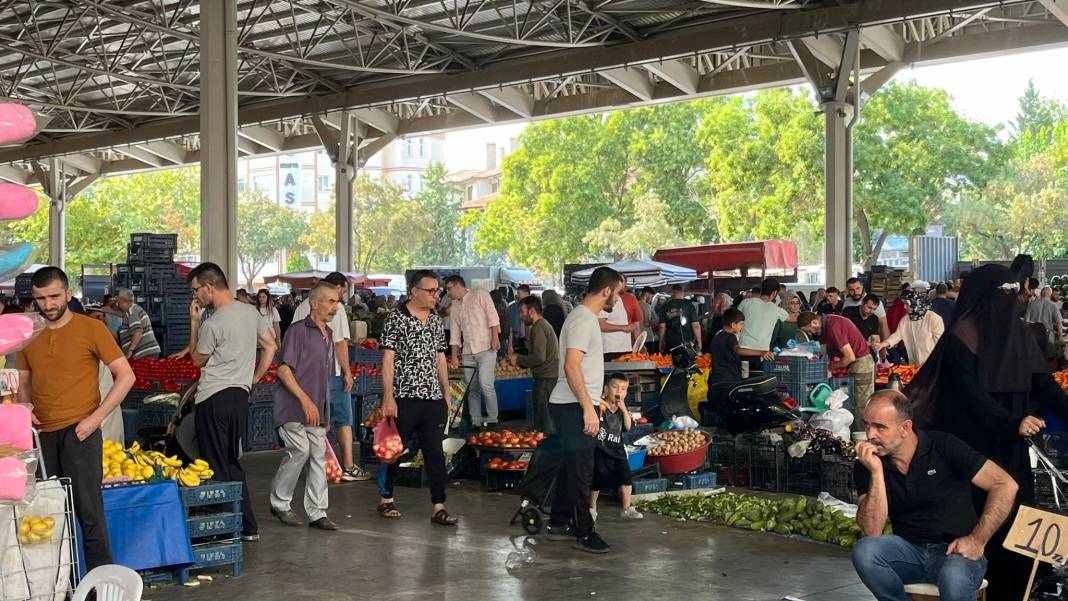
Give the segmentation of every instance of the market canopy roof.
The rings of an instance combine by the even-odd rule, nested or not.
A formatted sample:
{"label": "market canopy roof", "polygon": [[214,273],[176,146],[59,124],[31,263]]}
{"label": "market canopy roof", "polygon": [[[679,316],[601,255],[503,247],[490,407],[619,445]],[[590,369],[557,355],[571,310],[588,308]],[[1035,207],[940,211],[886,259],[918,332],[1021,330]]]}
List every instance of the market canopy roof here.
{"label": "market canopy roof", "polygon": [[[521,0],[394,2],[390,0],[232,0],[237,11],[238,149],[242,157],[321,148],[323,139],[336,137],[343,119],[355,118],[362,160],[397,138],[456,129],[547,118],[803,83],[810,71],[833,71],[841,60],[845,31],[859,29],[860,72],[884,79],[903,67],[1068,44],[1066,0],[600,0],[596,2]],[[186,0],[54,0],[7,2],[0,25],[0,74],[4,96],[29,105],[47,123],[25,147],[0,149],[0,178],[20,184],[39,183],[43,159],[56,157],[69,177],[152,170],[200,161],[201,2]]]}
{"label": "market canopy roof", "polygon": [[[605,265],[627,276],[629,287],[661,287],[666,285],[688,283],[698,278],[694,270],[676,265],[650,260],[627,260]],[[573,284],[586,285],[596,268],[589,268],[573,273],[571,279]]]}
{"label": "market canopy roof", "polygon": [[[332,272],[313,270],[302,272],[294,272],[265,277],[264,283],[280,282],[288,284],[295,289],[309,289]],[[371,278],[363,274],[349,272],[345,274],[350,284],[357,288],[368,288],[384,286],[388,286],[391,281],[387,278]]]}
{"label": "market canopy roof", "polygon": [[658,250],[654,255],[654,259],[688,267],[700,273],[739,270],[744,272],[750,269],[769,270],[796,270],[798,266],[797,245],[793,242],[782,240],[766,240],[761,241],[715,244]]}

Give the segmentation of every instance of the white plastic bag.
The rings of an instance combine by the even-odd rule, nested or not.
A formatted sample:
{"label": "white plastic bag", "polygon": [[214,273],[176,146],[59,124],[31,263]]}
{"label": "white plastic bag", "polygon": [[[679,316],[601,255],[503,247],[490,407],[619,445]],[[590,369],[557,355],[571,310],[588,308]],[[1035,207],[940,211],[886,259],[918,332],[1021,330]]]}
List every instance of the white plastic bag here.
{"label": "white plastic bag", "polygon": [[850,440],[850,428],[854,419],[853,413],[843,407],[844,401],[849,397],[842,389],[834,391],[828,398],[826,403],[828,410],[813,416],[809,421],[809,425],[813,428],[827,430],[839,439]]}
{"label": "white plastic bag", "polygon": [[670,430],[681,430],[696,429],[699,425],[699,423],[691,417],[687,416],[677,416],[672,419]]}

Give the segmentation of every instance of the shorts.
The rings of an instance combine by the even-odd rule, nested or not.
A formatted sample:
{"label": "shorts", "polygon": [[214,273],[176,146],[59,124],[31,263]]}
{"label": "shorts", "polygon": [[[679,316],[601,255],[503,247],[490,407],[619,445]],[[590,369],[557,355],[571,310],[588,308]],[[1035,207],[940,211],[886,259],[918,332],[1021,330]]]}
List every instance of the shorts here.
{"label": "shorts", "polygon": [[610,455],[599,448],[595,451],[595,461],[593,482],[590,490],[599,491],[613,491],[624,485],[632,485],[631,471],[627,460]]}
{"label": "shorts", "polygon": [[346,426],[352,426],[354,422],[353,415],[353,405],[351,393],[344,391],[343,376],[333,376],[330,380],[329,396],[330,404],[330,413],[331,425],[335,428]]}

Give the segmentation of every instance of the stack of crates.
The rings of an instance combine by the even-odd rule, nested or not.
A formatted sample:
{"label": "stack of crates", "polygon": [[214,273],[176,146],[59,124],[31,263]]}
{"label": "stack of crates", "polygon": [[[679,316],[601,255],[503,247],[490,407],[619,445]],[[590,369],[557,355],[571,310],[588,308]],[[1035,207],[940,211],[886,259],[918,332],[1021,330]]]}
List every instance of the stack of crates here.
{"label": "stack of crates", "polygon": [[250,393],[246,432],[243,442],[243,450],[247,452],[256,451],[270,450],[279,444],[277,432],[274,426],[273,407],[274,395],[278,388],[279,384],[275,383],[257,383],[252,386]]}
{"label": "stack of crates", "polygon": [[794,399],[801,407],[806,406],[809,393],[816,384],[828,382],[828,358],[824,356],[812,359],[804,357],[784,357],[780,356],[773,360],[763,362],[763,370],[765,375],[773,375],[778,378],[780,391]]}
{"label": "stack of crates", "polygon": [[181,488],[182,499],[187,519],[187,525],[194,553],[194,564],[179,571],[179,578],[182,585],[190,579],[189,571],[215,567],[230,566],[233,576],[240,576],[242,560],[242,544],[241,540],[242,516],[241,508],[242,486],[241,482],[209,482],[195,487]]}
{"label": "stack of crates", "polygon": [[15,281],[15,295],[20,300],[25,300],[32,299],[32,273],[23,273],[16,276]]}
{"label": "stack of crates", "polygon": [[173,258],[177,250],[177,234],[133,233],[128,244],[127,263],[115,265],[113,289],[128,288],[134,292],[136,303],[146,311],[153,323],[155,335],[164,355],[175,354],[188,344],[190,333],[189,308],[193,295]]}

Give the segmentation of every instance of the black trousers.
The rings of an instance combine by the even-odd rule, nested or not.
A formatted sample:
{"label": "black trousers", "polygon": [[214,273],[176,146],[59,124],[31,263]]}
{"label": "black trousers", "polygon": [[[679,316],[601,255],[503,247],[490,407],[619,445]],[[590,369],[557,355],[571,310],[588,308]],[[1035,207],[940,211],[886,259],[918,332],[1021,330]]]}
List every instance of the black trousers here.
{"label": "black trousers", "polygon": [[[419,442],[418,447],[422,451],[425,469],[430,482],[431,501],[435,504],[446,503],[446,494],[447,472],[442,444],[448,409],[444,400],[396,399],[398,407],[397,428],[403,442],[407,443],[415,433]],[[385,466],[385,479],[380,486],[380,495],[385,498],[392,498],[397,463]]]}
{"label": "black trousers", "polygon": [[102,473],[101,462],[103,435],[99,429],[82,442],[75,433],[76,424],[60,430],[40,433],[41,450],[48,475],[69,478],[72,484],[74,507],[81,530],[87,570],[112,563],[110,545],[101,491]]}
{"label": "black trousers", "polygon": [[560,466],[550,516],[550,524],[554,527],[563,527],[569,523],[573,524],[576,538],[582,538],[593,532],[594,525],[590,511],[590,492],[594,471],[596,439],[583,433],[583,412],[580,404],[550,404],[550,412],[557,429],[557,435],[561,448]]}
{"label": "black trousers", "polygon": [[555,433],[555,427],[549,409],[549,399],[554,388],[557,382],[557,378],[535,378],[531,394],[533,410],[533,421],[535,429],[548,435]]}
{"label": "black trousers", "polygon": [[243,486],[241,507],[243,516],[242,535],[258,534],[258,527],[255,517],[245,473],[239,461],[242,440],[246,432],[249,392],[241,387],[231,387],[218,392],[195,406],[195,424],[199,449],[201,458],[208,462],[215,473],[214,479],[220,481],[241,482]]}

